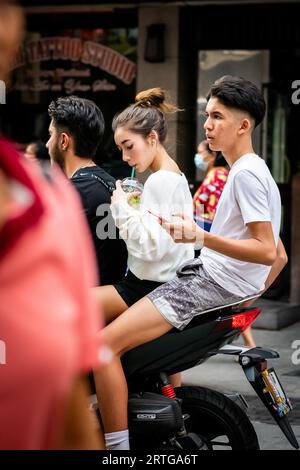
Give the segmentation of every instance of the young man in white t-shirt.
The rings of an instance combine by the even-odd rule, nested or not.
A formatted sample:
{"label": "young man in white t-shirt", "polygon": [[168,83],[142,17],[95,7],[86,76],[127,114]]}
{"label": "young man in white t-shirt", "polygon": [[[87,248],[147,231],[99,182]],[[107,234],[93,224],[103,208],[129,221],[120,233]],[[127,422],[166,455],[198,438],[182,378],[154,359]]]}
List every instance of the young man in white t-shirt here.
{"label": "young man in white t-shirt", "polygon": [[[207,119],[204,126],[211,150],[221,150],[231,169],[228,180],[219,202],[215,218],[210,232],[205,232],[188,217],[182,214],[174,223],[161,220],[162,225],[177,243],[201,243],[203,247],[201,257],[184,263],[178,271],[175,279],[162,285],[135,304],[104,329],[105,340],[110,344],[115,355],[113,361],[98,377],[98,385],[102,392],[100,406],[107,442],[113,442],[112,449],[128,448],[127,411],[127,386],[120,359],[126,351],[162,335],[173,327],[183,329],[196,315],[209,308],[240,300],[247,296],[259,294],[271,284],[286,263],[285,250],[279,238],[281,207],[279,191],[264,161],[254,153],[251,136],[254,129],[263,119],[265,112],[265,102],[258,88],[249,81],[235,77],[225,76],[213,85],[207,97]],[[118,400],[110,402],[115,390],[118,390]]]}

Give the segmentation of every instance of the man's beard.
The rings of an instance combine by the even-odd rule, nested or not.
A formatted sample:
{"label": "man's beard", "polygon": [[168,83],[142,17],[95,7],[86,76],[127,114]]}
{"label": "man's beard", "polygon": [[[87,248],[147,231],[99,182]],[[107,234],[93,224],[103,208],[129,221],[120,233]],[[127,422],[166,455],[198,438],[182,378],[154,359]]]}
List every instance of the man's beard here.
{"label": "man's beard", "polygon": [[51,153],[51,162],[56,164],[61,168],[64,173],[65,171],[65,161],[63,155],[63,154],[59,149],[57,144],[56,144]]}

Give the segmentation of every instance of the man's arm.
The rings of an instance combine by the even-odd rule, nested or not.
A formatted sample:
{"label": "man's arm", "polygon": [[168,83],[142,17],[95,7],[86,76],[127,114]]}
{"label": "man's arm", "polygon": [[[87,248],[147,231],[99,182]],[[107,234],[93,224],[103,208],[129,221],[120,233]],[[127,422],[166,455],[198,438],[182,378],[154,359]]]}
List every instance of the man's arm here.
{"label": "man's arm", "polygon": [[266,291],[273,283],[285,266],[288,262],[288,257],[285,250],[284,246],[280,238],[279,239],[277,247],[277,256],[275,261],[272,266],[270,273],[265,282],[265,288],[263,292],[262,293]]}
{"label": "man's arm", "polygon": [[232,258],[244,261],[271,266],[275,262],[277,253],[271,222],[252,222],[247,225],[250,232],[250,238],[242,240],[235,240],[219,236],[201,229],[191,218],[184,214],[174,214],[174,216],[180,217],[182,220],[173,223],[161,222],[161,224],[170,234],[176,243],[197,243],[208,248]]}
{"label": "man's arm", "polygon": [[204,232],[204,246],[232,258],[248,262],[272,266],[276,260],[277,254],[275,242],[271,222],[254,222],[247,224],[250,232],[250,239],[238,240],[229,239],[225,237],[221,237],[209,232]]}
{"label": "man's arm", "polygon": [[[265,286],[264,290],[259,293],[259,297],[270,287],[288,262],[288,257],[285,250],[284,246],[280,238],[279,239],[277,247],[277,256],[275,261],[272,266],[271,270],[265,282]],[[243,307],[249,307],[254,303],[256,302],[257,298],[257,296],[255,299],[246,302],[240,305]]]}

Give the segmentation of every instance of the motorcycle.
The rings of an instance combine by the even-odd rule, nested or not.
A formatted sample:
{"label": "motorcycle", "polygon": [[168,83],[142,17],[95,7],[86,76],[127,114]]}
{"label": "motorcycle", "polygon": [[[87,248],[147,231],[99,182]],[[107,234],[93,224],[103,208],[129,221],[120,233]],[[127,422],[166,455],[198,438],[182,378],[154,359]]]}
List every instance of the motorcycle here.
{"label": "motorcycle", "polygon": [[292,446],[298,450],[299,445],[289,422],[288,415],[292,409],[291,402],[287,397],[274,369],[268,367],[267,360],[278,358],[279,354],[275,351],[258,347],[252,349],[230,345],[261,313],[261,309],[254,307],[242,308],[240,304],[231,304],[208,310],[195,317],[183,331],[173,329],[166,334],[156,339],[127,352],[122,359],[122,363],[128,383],[129,392],[128,409],[130,444],[131,450],[152,451],[156,452],[168,450],[189,451],[226,449],[239,450],[259,450],[259,444],[256,432],[243,407],[237,402],[244,403],[243,396],[236,400],[219,392],[200,386],[182,386],[174,389],[170,383],[169,376],[201,364],[213,355],[222,354],[237,356],[240,364],[248,380],[265,406]]}

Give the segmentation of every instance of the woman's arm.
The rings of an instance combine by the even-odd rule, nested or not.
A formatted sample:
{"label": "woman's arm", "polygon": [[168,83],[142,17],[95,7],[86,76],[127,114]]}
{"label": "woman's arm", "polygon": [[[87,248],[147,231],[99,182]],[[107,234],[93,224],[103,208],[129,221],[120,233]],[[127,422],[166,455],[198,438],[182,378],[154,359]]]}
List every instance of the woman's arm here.
{"label": "woman's arm", "polygon": [[[173,207],[176,207],[177,198],[176,197],[177,181],[152,175],[151,184],[145,185],[144,191],[142,197],[142,204],[139,210],[134,209],[127,203],[127,199],[130,193],[124,193],[121,188],[119,182],[117,182],[117,188],[114,192],[112,199],[111,211],[116,225],[119,229],[120,235],[126,243],[128,251],[131,255],[144,261],[155,262],[160,261],[172,247],[173,241],[157,222],[157,218],[150,214],[147,210],[151,210],[168,219]],[[184,201],[181,201],[181,207],[184,207]],[[190,200],[191,212],[192,210],[191,202]]]}

